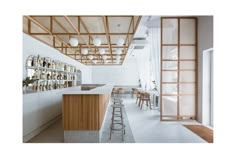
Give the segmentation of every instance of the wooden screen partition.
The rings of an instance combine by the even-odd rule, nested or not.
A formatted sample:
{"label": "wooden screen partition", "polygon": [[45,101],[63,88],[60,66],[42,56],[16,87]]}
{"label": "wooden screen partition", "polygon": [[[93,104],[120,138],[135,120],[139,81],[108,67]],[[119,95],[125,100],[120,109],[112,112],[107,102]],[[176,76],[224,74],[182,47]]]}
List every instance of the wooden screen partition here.
{"label": "wooden screen partition", "polygon": [[197,18],[193,17],[162,17],[161,20],[161,100],[161,120],[175,120],[192,119],[196,119],[197,111],[197,46]]}
{"label": "wooden screen partition", "polygon": [[64,130],[100,130],[101,127],[103,122],[108,103],[109,103],[110,94],[64,94],[63,97],[62,111],[63,127]]}

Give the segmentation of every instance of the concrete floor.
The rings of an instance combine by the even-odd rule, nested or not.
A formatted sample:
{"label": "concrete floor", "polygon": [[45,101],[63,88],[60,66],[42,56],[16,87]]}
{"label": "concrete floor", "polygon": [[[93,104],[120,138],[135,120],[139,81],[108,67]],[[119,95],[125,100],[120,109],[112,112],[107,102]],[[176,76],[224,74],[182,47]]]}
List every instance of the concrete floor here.
{"label": "concrete floor", "polygon": [[[195,121],[181,122],[160,122],[160,115],[158,110],[151,110],[145,107],[141,110],[134,101],[136,100],[129,97],[130,96],[126,96],[122,99],[124,100],[126,115],[125,119],[126,127],[126,134],[124,137],[124,143],[184,143],[207,143],[205,141],[195,134],[183,126],[182,124],[199,124]],[[29,141],[29,143],[63,143],[63,136],[62,121],[60,120],[55,123],[55,124],[51,126]],[[109,128],[111,111],[109,111],[106,119],[102,136],[102,143],[118,143],[122,142],[121,139],[121,134],[117,133],[112,134],[112,140],[109,140]]]}

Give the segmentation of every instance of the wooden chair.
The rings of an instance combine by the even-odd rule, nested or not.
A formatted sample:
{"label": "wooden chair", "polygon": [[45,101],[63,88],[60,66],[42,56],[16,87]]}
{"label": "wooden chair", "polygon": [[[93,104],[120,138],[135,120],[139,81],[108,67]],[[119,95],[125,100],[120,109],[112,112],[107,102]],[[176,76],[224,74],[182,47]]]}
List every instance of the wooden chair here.
{"label": "wooden chair", "polygon": [[142,110],[143,103],[146,102],[146,106],[148,107],[149,106],[151,111],[152,108],[151,107],[150,94],[151,93],[144,92],[142,94],[141,92],[140,100],[140,104],[139,105]]}
{"label": "wooden chair", "polygon": [[138,106],[140,106],[141,98],[141,94],[143,93],[139,90],[137,90],[137,93],[136,104],[138,104]]}
{"label": "wooden chair", "polygon": [[131,97],[133,98],[135,94],[137,96],[138,89],[136,88],[132,88],[132,93]]}

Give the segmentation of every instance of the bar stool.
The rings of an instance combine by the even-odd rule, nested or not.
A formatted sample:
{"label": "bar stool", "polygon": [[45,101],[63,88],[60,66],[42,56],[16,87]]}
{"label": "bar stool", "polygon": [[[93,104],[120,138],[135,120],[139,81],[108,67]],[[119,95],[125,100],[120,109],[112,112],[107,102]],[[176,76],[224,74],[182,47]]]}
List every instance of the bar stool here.
{"label": "bar stool", "polygon": [[122,137],[122,142],[124,139],[124,137],[123,137],[125,133],[125,125],[123,119],[123,109],[124,105],[119,102],[117,103],[115,103],[111,105],[112,109],[112,116],[110,130],[110,140],[111,138],[112,132],[115,131],[121,131]]}

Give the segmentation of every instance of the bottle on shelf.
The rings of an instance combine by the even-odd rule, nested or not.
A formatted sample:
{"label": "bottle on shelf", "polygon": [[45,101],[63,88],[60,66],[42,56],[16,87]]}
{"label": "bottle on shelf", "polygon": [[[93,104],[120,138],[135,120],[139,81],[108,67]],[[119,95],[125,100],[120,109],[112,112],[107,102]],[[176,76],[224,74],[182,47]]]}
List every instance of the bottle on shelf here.
{"label": "bottle on shelf", "polygon": [[56,62],[52,61],[52,69],[53,69],[57,68],[55,67],[55,63]]}
{"label": "bottle on shelf", "polygon": [[33,68],[34,64],[34,57],[32,57],[31,65]]}
{"label": "bottle on shelf", "polygon": [[46,63],[46,58],[44,58],[43,61],[43,67],[46,67],[47,61]]}
{"label": "bottle on shelf", "polygon": [[50,80],[51,78],[50,73],[47,73],[47,80]]}
{"label": "bottle on shelf", "polygon": [[37,66],[39,66],[40,68],[41,64],[41,59],[40,55],[37,56],[37,60],[36,63],[37,61]]}

